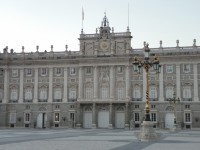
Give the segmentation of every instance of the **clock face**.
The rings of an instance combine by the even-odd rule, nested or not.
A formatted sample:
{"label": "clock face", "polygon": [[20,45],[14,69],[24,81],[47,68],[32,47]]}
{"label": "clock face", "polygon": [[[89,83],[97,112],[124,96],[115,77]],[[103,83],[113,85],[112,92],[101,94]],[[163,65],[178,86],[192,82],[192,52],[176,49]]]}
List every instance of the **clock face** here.
{"label": "clock face", "polygon": [[107,50],[109,46],[108,42],[101,42],[100,44],[100,48],[103,50]]}

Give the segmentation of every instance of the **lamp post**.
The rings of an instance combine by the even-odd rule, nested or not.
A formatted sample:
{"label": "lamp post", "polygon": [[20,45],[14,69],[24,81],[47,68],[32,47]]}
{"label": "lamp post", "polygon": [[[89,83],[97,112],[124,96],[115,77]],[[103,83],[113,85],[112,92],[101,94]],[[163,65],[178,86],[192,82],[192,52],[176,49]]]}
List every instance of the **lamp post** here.
{"label": "lamp post", "polygon": [[150,113],[148,112],[150,112],[149,101],[149,83],[148,76],[150,68],[153,67],[153,68],[158,74],[160,71],[161,64],[160,66],[159,61],[157,57],[155,57],[151,60],[149,57],[150,53],[150,50],[148,46],[148,43],[144,42],[144,60],[140,60],[136,57],[134,57],[134,60],[132,64],[133,64],[133,70],[136,72],[140,73],[142,67],[143,67],[145,71],[146,81],[146,94],[145,111],[145,121],[151,121],[150,117]]}
{"label": "lamp post", "polygon": [[174,91],[173,98],[169,98],[166,100],[170,102],[169,103],[173,106],[174,110],[174,127],[176,127],[176,121],[177,123],[176,116],[176,104],[179,104],[180,102],[179,96],[178,98],[175,97],[175,93]]}
{"label": "lamp post", "polygon": [[133,63],[133,67],[134,71],[140,73],[142,67],[143,69],[144,67],[146,79],[146,94],[145,111],[145,119],[141,125],[141,129],[140,132],[134,132],[136,133],[136,137],[141,141],[155,141],[160,139],[160,134],[156,133],[153,128],[154,123],[151,120],[150,115],[149,98],[149,84],[148,75],[150,68],[151,68],[157,72],[158,73],[160,72],[160,68],[161,66],[157,57],[155,57],[152,59],[149,58],[150,50],[148,46],[148,43],[147,45],[145,41],[144,44],[144,60],[139,59],[136,57],[134,57]]}

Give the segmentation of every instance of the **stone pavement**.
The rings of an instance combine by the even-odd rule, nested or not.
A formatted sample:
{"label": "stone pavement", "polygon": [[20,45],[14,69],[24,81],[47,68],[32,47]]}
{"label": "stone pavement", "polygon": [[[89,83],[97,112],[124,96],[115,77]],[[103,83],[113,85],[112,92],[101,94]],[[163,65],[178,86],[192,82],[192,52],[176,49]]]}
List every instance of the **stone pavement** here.
{"label": "stone pavement", "polygon": [[34,129],[0,129],[0,150],[200,150],[200,131],[184,130],[179,132],[173,133],[169,131],[162,130],[157,132],[162,133],[162,140],[155,142],[141,142],[137,140],[134,134],[134,130],[123,130],[93,129],[89,130],[81,129],[76,130],[70,129],[46,129],[42,130]]}

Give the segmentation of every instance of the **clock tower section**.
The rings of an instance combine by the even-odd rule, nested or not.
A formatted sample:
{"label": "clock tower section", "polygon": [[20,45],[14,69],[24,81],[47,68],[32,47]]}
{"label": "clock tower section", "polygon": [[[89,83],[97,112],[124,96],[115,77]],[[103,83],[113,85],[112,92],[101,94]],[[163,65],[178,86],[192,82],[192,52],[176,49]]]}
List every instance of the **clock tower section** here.
{"label": "clock tower section", "polygon": [[80,35],[79,42],[80,40],[80,55],[93,56],[107,56],[120,55],[129,54],[129,52],[131,48],[131,41],[132,37],[128,27],[126,32],[121,32],[115,33],[113,27],[111,31],[111,29],[109,25],[109,22],[106,16],[107,15],[105,15],[101,23],[101,27],[100,27],[96,29],[96,33],[92,34],[86,34],[82,32]]}

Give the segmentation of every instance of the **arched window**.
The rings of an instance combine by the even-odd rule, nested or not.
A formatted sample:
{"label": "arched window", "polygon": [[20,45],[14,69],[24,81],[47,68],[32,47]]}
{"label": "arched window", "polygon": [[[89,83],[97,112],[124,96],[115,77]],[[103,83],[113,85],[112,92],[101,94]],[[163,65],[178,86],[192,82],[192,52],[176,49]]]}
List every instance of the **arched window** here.
{"label": "arched window", "polygon": [[118,87],[117,90],[117,97],[120,98],[124,98],[124,87]]}
{"label": "arched window", "polygon": [[101,89],[101,97],[104,98],[108,98],[109,96],[109,90],[107,86],[103,86]]}
{"label": "arched window", "polygon": [[141,98],[141,94],[140,87],[138,85],[134,87],[133,92],[133,98],[134,98],[138,99]]}
{"label": "arched window", "polygon": [[39,99],[42,100],[47,100],[47,88],[44,87],[40,89],[40,94],[39,97],[40,95]]}
{"label": "arched window", "polygon": [[76,89],[76,88],[70,88],[69,91],[69,99],[76,99],[77,98]]}
{"label": "arched window", "polygon": [[58,100],[62,99],[62,92],[61,88],[54,88],[54,99]]}
{"label": "arched window", "polygon": [[3,89],[0,89],[0,100],[4,99],[3,98]]}
{"label": "arched window", "polygon": [[28,87],[30,88],[26,88],[25,91],[25,100],[32,100],[33,96],[32,98],[32,88]]}
{"label": "arched window", "polygon": [[152,99],[157,98],[157,90],[156,86],[150,86],[149,91],[149,98]]}
{"label": "arched window", "polygon": [[10,98],[10,100],[17,100],[18,98],[18,90],[16,88],[12,88],[14,89],[11,89]]}
{"label": "arched window", "polygon": [[85,92],[85,98],[92,98],[93,92],[91,87],[86,87]]}
{"label": "arched window", "polygon": [[167,99],[172,98],[173,98],[174,94],[174,87],[173,86],[169,86],[167,87],[166,88],[166,97]]}
{"label": "arched window", "polygon": [[183,98],[188,99],[192,98],[191,91],[191,86],[184,86],[183,89]]}

